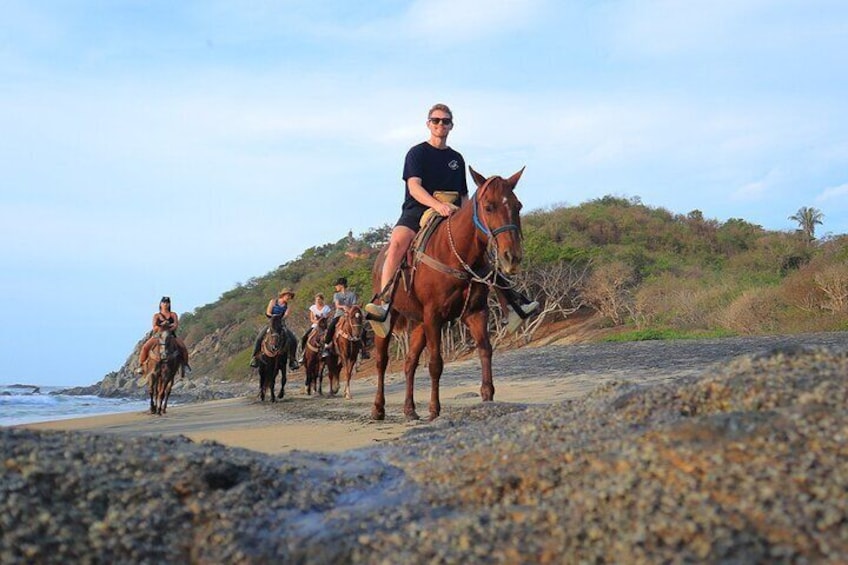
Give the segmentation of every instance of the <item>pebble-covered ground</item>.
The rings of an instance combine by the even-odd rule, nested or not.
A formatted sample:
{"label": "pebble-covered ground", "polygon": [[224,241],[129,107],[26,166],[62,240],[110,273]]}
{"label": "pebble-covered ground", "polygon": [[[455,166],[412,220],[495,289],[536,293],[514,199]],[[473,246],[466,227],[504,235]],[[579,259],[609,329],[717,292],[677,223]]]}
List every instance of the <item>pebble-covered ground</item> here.
{"label": "pebble-covered ground", "polygon": [[[276,457],[177,438],[129,438],[0,428],[0,562],[181,563],[838,563],[848,562],[848,358],[846,334],[827,334],[824,348],[799,347],[783,340],[774,348],[667,380],[626,379],[626,370],[579,399],[541,406],[493,403],[450,411],[431,425],[417,426],[399,442],[333,456],[298,452]],[[690,348],[675,365],[668,345],[658,346],[669,369],[679,376],[682,364],[693,362]],[[577,365],[579,350],[566,348]]]}

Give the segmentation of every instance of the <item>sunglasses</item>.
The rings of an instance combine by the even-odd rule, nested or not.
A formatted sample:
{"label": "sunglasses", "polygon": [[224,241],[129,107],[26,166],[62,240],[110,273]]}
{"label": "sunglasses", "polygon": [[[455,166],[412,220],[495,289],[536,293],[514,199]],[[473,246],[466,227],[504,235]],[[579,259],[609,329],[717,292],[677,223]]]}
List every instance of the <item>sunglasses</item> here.
{"label": "sunglasses", "polygon": [[449,126],[453,124],[452,118],[448,118],[430,117],[429,122],[435,125],[440,123],[444,125]]}

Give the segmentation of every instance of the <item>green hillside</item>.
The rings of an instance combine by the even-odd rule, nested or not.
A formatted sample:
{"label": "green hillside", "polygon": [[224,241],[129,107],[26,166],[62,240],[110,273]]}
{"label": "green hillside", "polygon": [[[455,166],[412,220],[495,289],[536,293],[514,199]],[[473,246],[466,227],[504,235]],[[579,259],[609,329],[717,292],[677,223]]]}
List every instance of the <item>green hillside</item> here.
{"label": "green hillside", "polygon": [[[529,341],[537,331],[578,311],[595,311],[609,327],[619,326],[626,337],[645,338],[771,333],[848,329],[848,236],[814,239],[812,230],[775,232],[736,218],[723,222],[707,219],[698,210],[682,215],[644,205],[638,200],[608,196],[576,206],[536,210],[524,215],[525,270],[515,281],[544,304],[543,315],[524,328],[520,341]],[[345,275],[362,302],[370,298],[370,271],[374,256],[387,239],[390,229],[388,225],[305,250],[299,257],[224,293],[217,301],[182,315],[181,332],[193,352],[195,369],[222,378],[243,378],[253,338],[265,322],[264,305],[285,285],[297,290],[289,325],[297,334],[307,327],[306,312],[316,291],[331,297],[334,279]],[[446,346],[459,351],[471,346],[461,328],[454,328]],[[502,332],[493,320],[493,333]],[[495,342],[507,337],[497,334]]]}

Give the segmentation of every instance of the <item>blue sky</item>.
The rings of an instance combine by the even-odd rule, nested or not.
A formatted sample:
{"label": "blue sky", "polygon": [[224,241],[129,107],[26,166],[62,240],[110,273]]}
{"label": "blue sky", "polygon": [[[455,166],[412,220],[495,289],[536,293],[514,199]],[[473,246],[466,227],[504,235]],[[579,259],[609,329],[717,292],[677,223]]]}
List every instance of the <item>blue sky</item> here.
{"label": "blue sky", "polygon": [[644,203],[684,214],[696,209],[721,222],[736,216],[775,230],[795,229],[788,217],[802,206],[814,206],[826,214],[820,235],[848,233],[848,3],[762,0],[560,2],[553,0],[508,1],[458,0],[285,2],[3,0],[0,33],[0,302],[6,317],[0,342],[0,383],[90,384],[120,366],[146,330],[161,295],[170,294],[179,313],[210,303],[238,282],[266,273],[311,247],[396,220],[402,197],[401,167],[406,150],[426,137],[426,110],[437,101],[451,105],[457,124],[449,141],[480,173],[508,175],[527,165],[518,190],[526,209],[576,204],[609,194],[641,198]]}

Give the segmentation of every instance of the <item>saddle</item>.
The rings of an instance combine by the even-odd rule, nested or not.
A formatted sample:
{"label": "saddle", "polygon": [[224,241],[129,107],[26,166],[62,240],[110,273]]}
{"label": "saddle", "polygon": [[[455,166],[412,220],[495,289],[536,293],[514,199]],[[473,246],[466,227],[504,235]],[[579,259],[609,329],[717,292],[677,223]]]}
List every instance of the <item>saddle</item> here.
{"label": "saddle", "polygon": [[[433,208],[428,208],[422,216],[420,223],[421,228],[413,240],[406,254],[403,267],[411,267],[410,271],[404,278],[404,283],[408,289],[413,285],[415,271],[419,263],[424,263],[428,266],[447,274],[463,279],[468,277],[467,273],[444,264],[425,253],[426,246],[438,227],[446,218],[440,215]],[[454,204],[459,202],[459,193],[448,191],[436,191],[434,195],[439,201]],[[408,269],[402,269],[404,273]]]}
{"label": "saddle", "polygon": [[306,345],[307,349],[317,354],[321,349],[321,345],[323,342],[324,335],[326,334],[326,330],[319,327],[315,327],[317,328],[313,328],[307,338]]}
{"label": "saddle", "polygon": [[261,353],[267,357],[276,357],[280,352],[285,341],[286,326],[281,319],[272,319],[261,344]]}

